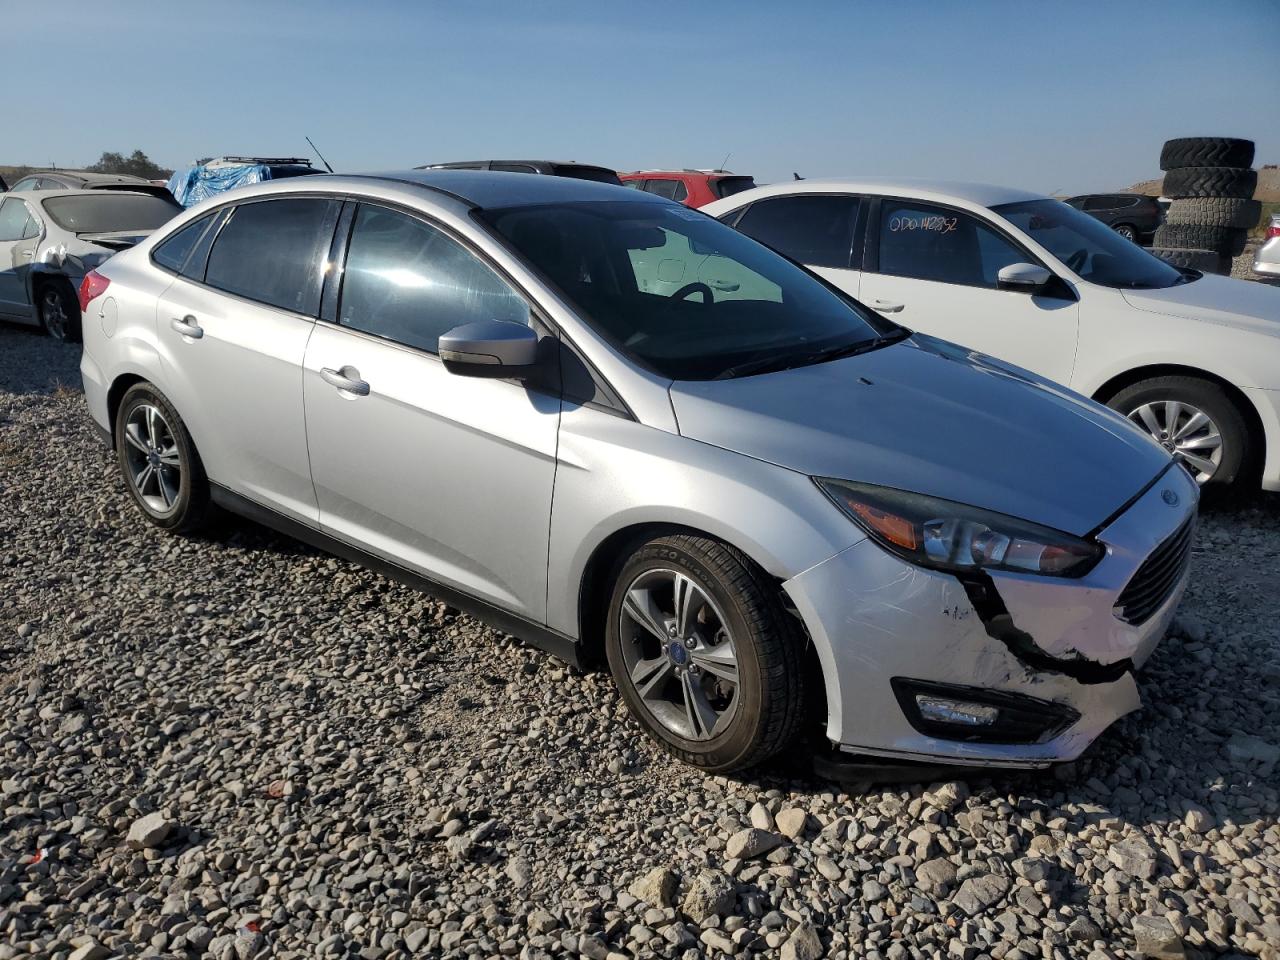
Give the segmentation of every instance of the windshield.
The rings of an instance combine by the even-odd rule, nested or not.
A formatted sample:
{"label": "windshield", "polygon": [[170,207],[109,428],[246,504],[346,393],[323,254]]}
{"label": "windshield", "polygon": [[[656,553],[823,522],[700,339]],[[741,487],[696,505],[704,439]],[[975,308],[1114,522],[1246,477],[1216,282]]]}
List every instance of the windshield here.
{"label": "windshield", "polygon": [[73,233],[102,233],[124,231],[151,231],[183,211],[182,207],[169,200],[147,195],[129,195],[103,191],[92,195],[54,197],[44,201],[43,208],[58,226]]}
{"label": "windshield", "polygon": [[661,202],[604,201],[531,206],[485,211],[479,215],[546,276],[573,302],[592,326],[639,363],[671,379],[708,380],[769,358],[796,363],[820,362],[822,352],[873,344],[897,327],[873,317],[794,264],[712,218],[678,205]]}
{"label": "windshield", "polygon": [[1048,250],[1066,266],[1087,281],[1109,287],[1127,289],[1160,289],[1187,282],[1187,277],[1172,266],[1150,254],[1134,243],[1121,237],[1100,221],[1060,201],[1045,199],[999,205],[991,208]]}

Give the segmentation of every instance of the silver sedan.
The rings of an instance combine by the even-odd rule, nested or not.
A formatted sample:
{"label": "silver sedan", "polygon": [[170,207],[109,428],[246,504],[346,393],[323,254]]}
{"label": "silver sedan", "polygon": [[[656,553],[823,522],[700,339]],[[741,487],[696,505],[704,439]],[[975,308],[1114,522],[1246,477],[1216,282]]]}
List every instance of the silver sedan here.
{"label": "silver sedan", "polygon": [[175,534],[195,529],[220,505],[426,589],[578,664],[607,663],[637,722],[672,754],[709,771],[756,765],[803,739],[823,753],[1033,767],[1074,758],[1115,719],[1140,706],[1134,674],[1164,633],[1185,586],[1198,487],[1163,449],[1122,417],[1027,372],[894,325],[763,246],[696,211],[629,189],[559,178],[462,171],[412,172],[265,183],[204,204],[86,277],[83,374],[90,413],[115,451],[124,485],[148,521]]}

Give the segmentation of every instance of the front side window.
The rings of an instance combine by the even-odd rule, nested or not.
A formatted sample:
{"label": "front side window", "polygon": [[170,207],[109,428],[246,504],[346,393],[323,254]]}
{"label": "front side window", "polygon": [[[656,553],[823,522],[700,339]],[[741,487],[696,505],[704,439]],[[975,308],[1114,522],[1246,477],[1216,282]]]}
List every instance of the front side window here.
{"label": "front side window", "polygon": [[183,211],[182,207],[171,201],[149,195],[98,191],[91,194],[55,197],[45,200],[43,204],[45,211],[58,226],[73,233],[102,233],[122,231],[152,231]]}
{"label": "front side window", "polygon": [[16,241],[24,238],[27,228],[28,221],[32,219],[29,210],[24,202],[15,198],[9,198],[0,203],[0,242],[7,241]]}
{"label": "front side window", "polygon": [[1027,255],[994,229],[973,216],[951,209],[913,202],[882,200],[879,230],[879,272],[883,274],[967,286],[996,288],[998,271],[1005,266],[1028,261]]}
{"label": "front side window", "polygon": [[413,347],[436,353],[439,336],[456,326],[475,321],[495,319],[529,323],[528,303],[489,267],[447,234],[409,215],[373,205],[362,204],[357,211],[347,255],[339,309],[339,324]]}
{"label": "front side window", "polygon": [[207,284],[224,291],[307,316],[315,316],[319,305],[323,262],[331,241],[340,204],[333,200],[309,197],[291,197],[242,203],[232,211],[230,219],[220,231],[209,255],[205,278]]}
{"label": "front side window", "polygon": [[1124,289],[1160,289],[1188,282],[1189,277],[1132,242],[1125,240],[1100,221],[1056,200],[1042,199],[999,205],[992,210],[1045,249],[1084,280],[1105,286]]}
{"label": "front side window", "polygon": [[838,352],[874,348],[883,337],[900,335],[900,329],[868,313],[791,262],[710,217],[672,204],[626,200],[561,203],[490,210],[478,215],[573,303],[584,320],[635,361],[667,378],[696,380],[740,376],[831,359]]}
{"label": "front side window", "polygon": [[735,224],[736,229],[801,263],[811,266],[848,269],[850,265],[854,223],[859,201],[857,197],[841,196],[799,195],[766,199],[753,203]]}

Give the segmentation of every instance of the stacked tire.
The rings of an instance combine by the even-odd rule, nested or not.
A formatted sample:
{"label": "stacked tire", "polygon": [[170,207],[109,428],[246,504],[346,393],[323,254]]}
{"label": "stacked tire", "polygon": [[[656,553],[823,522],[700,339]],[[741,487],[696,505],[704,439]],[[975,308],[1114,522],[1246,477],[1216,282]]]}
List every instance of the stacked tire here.
{"label": "stacked tire", "polygon": [[1252,141],[1234,138],[1210,137],[1190,137],[1168,140],[1161,151],[1160,166],[1165,173],[1162,193],[1172,200],[1163,223],[1155,233],[1151,252],[1175,266],[1226,275],[1231,273],[1232,259],[1243,252],[1249,231],[1260,219],[1260,203],[1252,199],[1258,176],[1251,168],[1255,147]]}

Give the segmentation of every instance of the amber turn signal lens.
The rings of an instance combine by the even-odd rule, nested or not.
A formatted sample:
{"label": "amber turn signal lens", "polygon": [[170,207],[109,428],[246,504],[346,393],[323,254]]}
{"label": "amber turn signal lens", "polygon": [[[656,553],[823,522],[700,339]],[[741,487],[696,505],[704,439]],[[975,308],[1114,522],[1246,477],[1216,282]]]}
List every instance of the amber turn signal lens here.
{"label": "amber turn signal lens", "polygon": [[910,520],[864,503],[848,500],[849,508],[860,518],[888,541],[905,549],[916,550],[920,544],[914,524]]}

